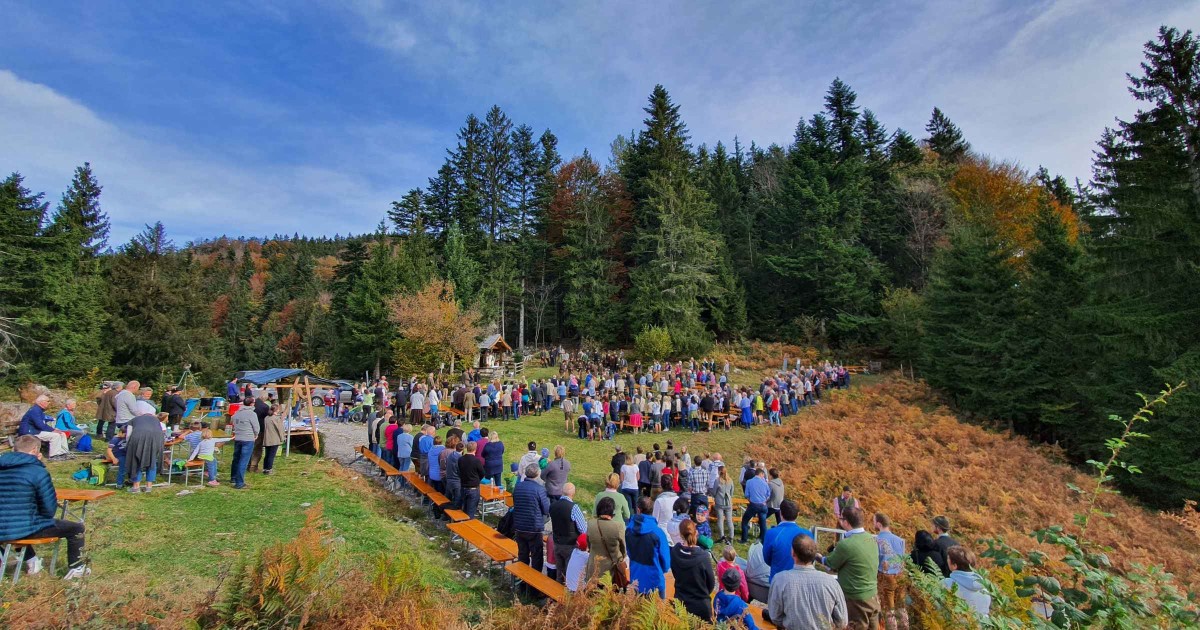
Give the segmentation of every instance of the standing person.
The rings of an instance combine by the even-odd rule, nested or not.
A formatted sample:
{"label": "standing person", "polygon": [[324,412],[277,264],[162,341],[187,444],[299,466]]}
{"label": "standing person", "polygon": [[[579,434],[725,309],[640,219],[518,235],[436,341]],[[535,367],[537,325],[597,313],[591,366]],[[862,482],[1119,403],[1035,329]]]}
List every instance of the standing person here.
{"label": "standing person", "polygon": [[833,511],[835,522],[841,523],[842,518],[842,514],[845,509],[853,507],[860,507],[858,500],[854,497],[850,486],[846,484],[843,488],[842,494],[835,498],[833,505]]}
{"label": "standing person", "polygon": [[650,453],[643,458],[637,465],[638,469],[638,488],[640,496],[651,496],[651,481],[654,462],[654,454]]}
{"label": "standing person", "polygon": [[[215,451],[219,445],[231,440],[233,438],[215,438],[211,429],[205,428],[198,433],[200,440],[196,443],[188,457],[189,461],[199,460],[204,462],[205,476],[207,485],[213,487],[219,486],[217,479],[217,462],[215,458]],[[122,486],[123,476],[119,476],[118,486]]]}
{"label": "standing person", "polygon": [[53,460],[69,456],[67,433],[56,429],[52,418],[46,414],[46,409],[50,403],[49,397],[44,394],[37,396],[34,402],[22,417],[17,432],[18,436],[32,436],[42,442],[48,443],[50,456]]}
{"label": "standing person", "polygon": [[[483,450],[482,454],[484,462],[486,475],[492,479],[492,483],[497,487],[502,487],[502,476],[504,464],[504,445],[500,438],[498,432],[490,432],[487,443]],[[532,479],[538,479],[538,475],[534,475]],[[534,468],[538,468],[535,463]]]}
{"label": "standing person", "polygon": [[773,579],[776,575],[793,567],[792,541],[796,536],[807,536],[813,539],[813,532],[803,528],[795,523],[798,513],[798,506],[792,500],[782,500],[780,508],[782,520],[779,524],[768,531],[764,541],[763,551],[764,559],[770,566],[770,572],[769,579]]}
{"label": "standing person", "polygon": [[128,448],[126,431],[128,425],[124,425],[116,434],[113,439],[109,440],[106,451],[105,462],[115,464],[117,473],[116,484],[118,488],[123,488],[125,479],[125,468]]}
{"label": "standing person", "polygon": [[459,472],[459,461],[463,454],[464,446],[459,436],[452,436],[448,441],[448,446],[445,452],[445,462],[443,466],[446,488],[446,495],[454,509],[462,509],[462,495],[461,480]]}
{"label": "standing person", "polygon": [[[15,440],[14,451],[0,455],[0,505],[4,506],[0,520],[0,540],[17,540],[27,538],[66,538],[69,570],[64,578],[70,580],[80,578],[91,572],[83,565],[82,556],[84,541],[84,523],[57,519],[58,503],[52,479],[41,460],[41,442],[36,436],[22,435]],[[42,564],[31,544],[25,547],[21,560],[25,562],[28,576],[41,572]]]}
{"label": "standing person", "polygon": [[442,473],[441,462],[441,454],[446,448],[440,435],[435,435],[433,438],[433,443],[427,455],[429,461],[428,468],[428,472],[429,482],[437,492],[444,494],[445,490],[444,478]]}
{"label": "standing person", "polygon": [[129,423],[135,416],[140,415],[137,406],[137,402],[138,398],[136,392],[140,391],[140,383],[137,381],[129,381],[123,390],[117,393],[114,397],[114,429]]}
{"label": "standing person", "polygon": [[183,397],[180,395],[178,387],[170,387],[163,399],[162,411],[168,413],[168,426],[178,425],[181,421],[186,410],[186,403]]}
{"label": "standing person", "polygon": [[946,562],[932,535],[927,530],[920,530],[915,533],[914,548],[911,554],[912,561],[924,572],[930,574],[941,574],[941,568]]}
{"label": "standing person", "polygon": [[571,467],[569,461],[565,459],[565,447],[557,444],[554,448],[554,459],[548,463],[542,474],[547,494],[552,501],[556,500],[563,495],[563,487],[567,482]]}
{"label": "standing person", "polygon": [[419,383],[415,388],[409,400],[410,408],[410,423],[414,426],[425,426],[425,415],[424,410],[427,400],[425,392],[425,385]]}
{"label": "standing person", "polygon": [[[540,458],[540,454],[535,441],[530,441],[527,445],[527,451],[518,461],[518,470],[524,470],[531,464],[538,465]],[[573,545],[574,541],[570,543]]]}
{"label": "standing person", "polygon": [[231,482],[236,490],[246,488],[245,475],[255,443],[259,435],[259,422],[252,405],[252,399],[247,399],[245,404],[232,417],[234,446],[233,460],[231,464]]}
{"label": "standing person", "polygon": [[278,451],[284,440],[284,410],[279,404],[273,404],[270,409],[270,414],[264,419],[263,432],[261,440],[264,450],[262,473],[266,475],[273,474],[275,461]]}
{"label": "standing person", "polygon": [[690,494],[690,507],[693,508],[703,507],[707,508],[709,496],[708,492],[710,484],[710,470],[703,465],[703,459],[699,454],[693,457],[693,466],[690,470],[688,476],[688,487]]}
{"label": "standing person", "polygon": [[564,584],[568,566],[577,540],[580,535],[588,533],[587,523],[578,505],[574,502],[575,488],[574,484],[567,482],[563,488],[563,495],[557,500],[550,503],[549,516],[551,522],[555,565],[565,569],[557,572],[558,581]]}
{"label": "standing person", "polygon": [[229,402],[236,402],[242,398],[237,382],[236,376],[228,381],[226,385],[226,397]]}
{"label": "standing person", "polygon": [[881,610],[888,630],[907,630],[909,626],[905,603],[906,595],[903,583],[904,559],[906,552],[905,541],[890,531],[890,519],[885,513],[876,513],[873,520],[876,533],[876,540],[879,556],[879,568],[877,579]]}
{"label": "standing person", "polygon": [[590,556],[586,572],[586,580],[590,581],[612,573],[614,569],[622,573],[623,581],[628,582],[627,552],[626,545],[626,528],[621,522],[615,519],[616,503],[611,497],[605,497],[596,503],[595,518],[587,523]]}
{"label": "standing person", "polygon": [[881,611],[877,590],[877,577],[879,566],[878,548],[873,537],[864,531],[862,509],[855,507],[843,509],[840,525],[846,531],[832,553],[823,560],[824,564],[837,573],[837,580],[845,596],[848,612],[849,629],[854,630],[876,630],[881,618]]}
{"label": "standing person", "polygon": [[462,495],[462,510],[471,518],[475,519],[480,501],[480,491],[479,487],[484,474],[482,460],[476,456],[477,444],[473,441],[466,444],[464,456],[458,460],[459,478]]}
{"label": "standing person", "polygon": [[698,546],[698,536],[695,522],[686,519],[680,525],[679,529],[682,542],[671,548],[671,571],[674,577],[676,599],[682,601],[688,612],[707,622],[713,622],[713,593],[716,587],[716,582],[711,557],[707,551]]}
{"label": "standing person", "polygon": [[679,497],[674,490],[674,478],[669,474],[664,474],[661,479],[661,491],[653,503],[653,508],[652,512],[655,519],[659,524],[665,534],[669,536],[668,526],[674,514],[674,504]]}
{"label": "standing person", "polygon": [[671,559],[670,548],[666,534],[653,515],[656,503],[648,497],[641,497],[636,505],[637,513],[629,520],[626,530],[626,541],[629,559],[630,573],[630,580],[639,594],[657,593],[659,597],[665,599],[665,574],[671,567]]}
{"label": "standing person", "polygon": [[394,455],[397,461],[397,469],[402,472],[409,470],[411,466],[413,444],[412,425],[405,423],[401,427],[394,435],[395,448]]}
{"label": "standing person", "polygon": [[718,578],[718,583],[723,587],[714,600],[714,605],[716,614],[715,621],[719,623],[736,620],[742,622],[748,630],[759,630],[752,614],[748,611],[749,607],[745,597],[739,595],[739,585],[741,590],[745,590],[745,581],[740,571],[735,567],[726,571]]}
{"label": "standing person", "polygon": [[97,400],[97,406],[95,436],[99,437],[103,436],[110,440],[112,439],[111,433],[106,433],[106,426],[111,427],[115,417],[115,409],[113,405],[113,401],[118,389],[111,382],[104,382],[101,386],[100,394]]}
{"label": "standing person", "polygon": [[770,497],[770,489],[768,483],[764,480],[764,471],[760,468],[755,470],[755,475],[745,485],[745,497],[748,501],[748,505],[744,512],[741,525],[741,544],[747,544],[748,525],[752,519],[757,518],[760,526],[760,539],[764,540],[768,529],[766,516],[768,511],[767,504]]}
{"label": "standing person", "polygon": [[845,628],[848,620],[847,603],[837,580],[832,576],[815,569],[814,563],[818,556],[816,544],[810,537],[798,536],[793,541],[794,568],[780,573],[772,583],[768,598],[768,607],[763,617],[780,628],[792,629],[827,628],[836,629]]}
{"label": "standing person", "polygon": [[597,510],[600,501],[604,498],[612,498],[616,505],[615,510],[615,519],[623,525],[630,519],[633,513],[628,507],[625,497],[619,490],[621,481],[619,475],[615,473],[610,473],[605,478],[605,489],[596,495],[594,501],[593,512]]}
{"label": "standing person", "polygon": [[[261,396],[254,399],[254,412],[258,421],[259,432],[256,437],[252,453],[248,470],[254,472],[258,472],[264,448],[263,439],[264,441],[266,419],[272,412],[272,407],[264,400],[265,396]],[[378,436],[376,436],[376,443],[378,443]]]}
{"label": "standing person", "polygon": [[980,618],[986,618],[990,611],[991,596],[984,590],[982,581],[973,569],[976,559],[970,551],[960,545],[948,548],[948,563],[951,569],[951,575],[941,581],[943,587],[954,592],[968,604]]}
{"label": "standing person", "polygon": [[941,554],[943,561],[939,566],[944,577],[949,578],[952,570],[949,564],[949,552],[951,548],[960,545],[957,541],[949,535],[951,528],[949,519],[942,514],[931,519],[934,530],[935,542],[938,550]]}
{"label": "standing person", "polygon": [[524,479],[514,487],[513,502],[515,538],[518,546],[518,561],[526,564],[538,572],[542,571],[544,554],[543,547],[543,532],[545,521],[549,514],[550,504],[543,485],[537,482],[539,471],[536,465],[527,468],[524,472]]}
{"label": "standing person", "polygon": [[727,544],[732,541],[734,534],[733,506],[734,490],[734,483],[726,467],[722,465],[717,467],[717,484],[714,489],[713,498],[714,507],[718,522],[718,531],[721,541]]}
{"label": "standing person", "polygon": [[[150,492],[163,456],[165,439],[160,420],[165,420],[167,415],[161,414],[161,419],[148,413],[134,417],[127,425],[127,435],[126,474],[133,482],[131,492]],[[143,489],[138,487],[144,478],[146,483]]]}
{"label": "standing person", "polygon": [[638,466],[631,463],[627,458],[620,468],[620,477],[621,475],[620,490],[621,494],[625,496],[631,514],[635,507],[636,501],[640,495],[639,490],[639,478],[640,472]]}
{"label": "standing person", "polygon": [[768,503],[768,512],[775,517],[777,526],[781,523],[781,515],[780,506],[784,500],[785,492],[784,482],[780,477],[780,473],[776,468],[772,467],[768,472],[769,479],[768,483],[770,490],[770,497]]}
{"label": "standing person", "polygon": [[423,424],[421,435],[417,441],[417,446],[419,461],[419,473],[422,478],[428,479],[429,475],[429,453],[433,446],[433,427],[427,424]]}

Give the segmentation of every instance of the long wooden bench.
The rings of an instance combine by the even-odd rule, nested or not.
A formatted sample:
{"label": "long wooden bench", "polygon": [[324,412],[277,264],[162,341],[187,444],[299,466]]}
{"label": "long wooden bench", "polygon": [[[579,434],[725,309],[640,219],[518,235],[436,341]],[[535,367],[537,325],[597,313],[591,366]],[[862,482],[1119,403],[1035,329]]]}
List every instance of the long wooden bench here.
{"label": "long wooden bench", "polygon": [[566,600],[567,592],[564,585],[559,583],[524,563],[514,562],[507,565],[505,569],[515,577],[527,585],[557,602],[561,603]]}
{"label": "long wooden bench", "polygon": [[[503,564],[515,561],[517,556],[516,543],[510,539],[504,539],[513,544],[511,548],[503,544],[490,535],[475,528],[471,525],[479,522],[474,519],[455,523],[451,523],[447,526],[455,535],[476,548],[495,563]],[[499,536],[498,531],[495,536]]]}
{"label": "long wooden bench", "polygon": [[451,523],[455,523],[470,520],[473,518],[461,510],[451,509],[444,509],[443,513]]}
{"label": "long wooden bench", "polygon": [[401,476],[401,472],[397,469],[372,452],[368,447],[359,445],[358,450],[362,457],[375,464],[380,470],[382,475],[386,476],[388,488],[392,489],[396,478]]}
{"label": "long wooden bench", "polygon": [[22,551],[27,547],[51,544],[55,545],[50,567],[51,576],[55,574],[61,538],[57,537],[44,537],[42,538],[27,538],[0,542],[3,547],[3,552],[0,556],[0,583],[2,583],[6,573],[8,561],[13,557],[17,558],[13,574],[13,585],[19,581],[22,570],[25,566]]}

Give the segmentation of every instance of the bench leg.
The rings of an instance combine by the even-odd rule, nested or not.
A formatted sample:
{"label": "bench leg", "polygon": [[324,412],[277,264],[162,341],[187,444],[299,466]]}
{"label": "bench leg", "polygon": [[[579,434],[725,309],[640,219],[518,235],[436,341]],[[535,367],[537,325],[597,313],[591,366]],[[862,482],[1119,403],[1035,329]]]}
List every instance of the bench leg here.
{"label": "bench leg", "polygon": [[0,583],[2,583],[7,572],[7,563],[10,556],[12,545],[10,544],[6,544],[2,553],[0,553]]}
{"label": "bench leg", "polygon": [[23,554],[19,553],[23,550],[23,547],[18,547],[16,550],[19,555],[18,559],[13,577],[13,585],[15,585],[19,582],[21,571],[24,565]]}
{"label": "bench leg", "polygon": [[51,576],[57,577],[56,569],[57,561],[63,542],[66,540],[61,538],[54,543],[54,548],[50,568],[50,572]]}

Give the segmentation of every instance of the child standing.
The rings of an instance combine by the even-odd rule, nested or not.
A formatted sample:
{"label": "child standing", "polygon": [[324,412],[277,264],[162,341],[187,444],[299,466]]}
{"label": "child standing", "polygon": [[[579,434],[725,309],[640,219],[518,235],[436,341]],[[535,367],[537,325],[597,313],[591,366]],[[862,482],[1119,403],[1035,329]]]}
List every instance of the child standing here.
{"label": "child standing", "polygon": [[[723,588],[717,595],[714,602],[717,622],[736,620],[742,621],[749,630],[758,630],[752,614],[748,612],[748,604],[735,592],[738,588],[738,576],[731,571],[727,571],[722,578],[718,578]],[[745,588],[744,581],[741,588]]]}
{"label": "child standing", "polygon": [[197,460],[204,461],[205,472],[207,479],[207,485],[214,487],[219,485],[217,478],[217,462],[215,458],[215,450],[218,445],[232,440],[232,438],[215,438],[211,429],[205,429],[201,430],[201,439],[189,456],[188,461]]}
{"label": "child standing", "polygon": [[737,555],[735,549],[730,544],[723,548],[722,559],[718,562],[716,573],[718,581],[725,585],[725,574],[728,572],[734,574],[737,586],[733,589],[737,596],[746,602],[750,601],[748,586],[744,573],[741,568],[737,563]]}

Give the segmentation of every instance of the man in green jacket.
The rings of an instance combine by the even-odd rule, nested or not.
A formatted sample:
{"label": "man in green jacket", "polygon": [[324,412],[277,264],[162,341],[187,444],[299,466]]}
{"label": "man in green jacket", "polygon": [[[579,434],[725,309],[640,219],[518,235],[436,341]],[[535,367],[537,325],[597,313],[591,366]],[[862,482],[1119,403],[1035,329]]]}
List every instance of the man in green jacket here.
{"label": "man in green jacket", "polygon": [[847,603],[850,630],[875,630],[880,625],[881,609],[877,594],[877,574],[879,566],[878,549],[875,538],[863,529],[863,513],[860,507],[850,507],[842,510],[838,525],[846,531],[830,555],[824,558],[823,563],[837,574],[837,578]]}

